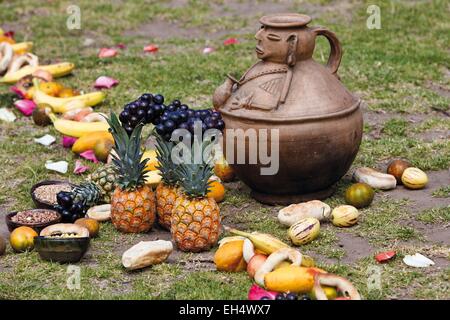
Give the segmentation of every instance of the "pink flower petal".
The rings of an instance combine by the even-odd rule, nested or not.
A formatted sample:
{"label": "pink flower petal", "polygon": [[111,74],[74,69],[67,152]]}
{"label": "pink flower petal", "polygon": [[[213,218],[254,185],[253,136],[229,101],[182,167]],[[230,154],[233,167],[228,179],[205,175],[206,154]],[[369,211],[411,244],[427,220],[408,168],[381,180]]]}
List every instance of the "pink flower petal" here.
{"label": "pink flower petal", "polygon": [[95,82],[94,87],[98,89],[106,88],[109,89],[118,84],[119,82],[119,81],[113,78],[105,76],[100,76]]}
{"label": "pink flower petal", "polygon": [[62,144],[64,148],[71,148],[73,144],[74,144],[77,139],[78,138],[66,136],[63,136],[62,139]]}
{"label": "pink flower petal", "polygon": [[79,155],[87,160],[91,161],[95,163],[97,163],[99,162],[95,155],[94,151],[92,150],[87,150]]}
{"label": "pink flower petal", "polygon": [[253,284],[250,289],[248,295],[248,300],[259,300],[263,297],[267,297],[272,300],[275,300],[275,298],[278,293],[274,291],[268,291],[262,288],[255,284]]}
{"label": "pink flower petal", "polygon": [[226,46],[236,44],[239,42],[236,38],[229,38],[227,39],[222,43]]}
{"label": "pink flower petal", "polygon": [[145,46],[143,50],[146,52],[152,53],[156,53],[159,49],[159,47],[158,46],[154,44],[150,44],[150,45]]}
{"label": "pink flower petal", "polygon": [[205,47],[203,50],[203,54],[207,54],[211,53],[215,51],[215,49],[211,47]]}
{"label": "pink flower petal", "polygon": [[16,94],[21,98],[25,98],[25,93],[17,87],[15,86],[11,86],[10,89],[10,91]]}
{"label": "pink flower petal", "polygon": [[120,43],[116,45],[117,48],[122,49],[126,49],[126,45],[124,43]]}
{"label": "pink flower petal", "polygon": [[30,115],[34,112],[33,111],[37,106],[34,102],[33,100],[27,100],[23,99],[25,100],[18,100],[14,102],[14,106],[18,109],[26,116],[32,116]]}
{"label": "pink flower petal", "polygon": [[116,49],[110,48],[101,48],[98,55],[99,58],[106,58],[115,57],[118,53]]}
{"label": "pink flower petal", "polygon": [[88,166],[84,166],[80,160],[76,160],[75,165],[75,167],[73,173],[76,174],[81,174],[89,170],[90,168]]}

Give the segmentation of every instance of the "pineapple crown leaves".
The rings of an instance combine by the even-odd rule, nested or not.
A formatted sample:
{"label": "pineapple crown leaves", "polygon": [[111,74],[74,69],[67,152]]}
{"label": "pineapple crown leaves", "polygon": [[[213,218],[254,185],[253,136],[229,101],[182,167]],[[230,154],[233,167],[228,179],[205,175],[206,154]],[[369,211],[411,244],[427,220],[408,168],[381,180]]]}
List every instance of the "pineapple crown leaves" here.
{"label": "pineapple crown leaves", "polygon": [[175,144],[171,141],[167,141],[162,137],[159,134],[155,133],[156,140],[157,142],[156,147],[156,151],[158,163],[156,167],[160,172],[163,182],[168,185],[173,186],[177,183],[177,178],[175,172],[176,166],[173,162],[171,157],[172,155],[172,150]]}
{"label": "pineapple crown leaves", "polygon": [[111,113],[110,118],[107,120],[110,126],[110,131],[113,136],[115,143],[113,150],[117,153],[112,155],[112,159],[115,169],[119,176],[117,183],[121,189],[128,190],[134,189],[142,186],[145,182],[145,175],[149,170],[145,168],[149,159],[142,159],[143,153],[141,149],[141,135],[143,127],[143,122],[139,123],[134,129],[130,137],[121,125],[116,114]]}
{"label": "pineapple crown leaves", "polygon": [[[196,163],[194,160],[194,152],[192,147],[191,149],[191,161],[188,163],[182,163],[176,166],[175,173],[178,183],[181,187],[186,195],[193,198],[198,197],[205,197],[209,190],[210,190],[212,181],[209,181],[213,174],[213,169],[210,162],[211,159],[208,157],[206,161],[204,160],[200,163]],[[210,141],[204,141],[201,145],[201,150],[203,154],[205,150],[212,142]]]}

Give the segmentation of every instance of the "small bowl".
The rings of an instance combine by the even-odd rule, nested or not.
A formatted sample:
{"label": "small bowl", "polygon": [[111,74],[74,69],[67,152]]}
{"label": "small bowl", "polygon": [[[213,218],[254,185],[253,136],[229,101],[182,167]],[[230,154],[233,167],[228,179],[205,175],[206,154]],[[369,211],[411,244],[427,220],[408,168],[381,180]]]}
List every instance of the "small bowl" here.
{"label": "small bowl", "polygon": [[36,207],[42,209],[53,209],[53,204],[48,203],[40,200],[35,196],[34,191],[39,187],[44,185],[63,184],[67,184],[73,187],[77,186],[67,181],[47,180],[38,183],[32,186],[30,193],[32,199]]}
{"label": "small bowl", "polygon": [[31,223],[29,224],[25,223],[21,223],[12,221],[12,217],[13,217],[19,212],[17,211],[9,213],[5,216],[5,220],[9,231],[11,232],[15,229],[19,227],[24,226],[30,227],[36,231],[39,234],[41,230],[50,225],[55,224],[60,222],[62,217],[61,216],[57,211],[49,209],[32,209],[28,211],[38,211],[36,212],[45,211],[51,211],[56,212],[58,217],[48,222],[42,223]]}
{"label": "small bowl", "polygon": [[53,238],[47,237],[39,236],[34,238],[34,243],[35,249],[43,260],[62,263],[72,263],[80,261],[86,252],[88,248],[90,243],[90,237],[74,238]]}

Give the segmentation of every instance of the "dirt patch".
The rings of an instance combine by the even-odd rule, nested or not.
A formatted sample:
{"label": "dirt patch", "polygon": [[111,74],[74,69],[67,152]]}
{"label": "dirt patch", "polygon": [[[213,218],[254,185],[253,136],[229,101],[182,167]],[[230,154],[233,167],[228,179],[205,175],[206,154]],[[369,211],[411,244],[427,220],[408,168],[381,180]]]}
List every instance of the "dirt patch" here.
{"label": "dirt patch", "polygon": [[364,238],[348,233],[338,233],[336,234],[339,239],[338,246],[345,250],[346,254],[340,261],[346,264],[351,264],[355,263],[359,260],[373,254],[374,250],[370,244]]}
{"label": "dirt patch", "polygon": [[450,182],[450,170],[442,170],[440,171],[434,171],[426,172],[429,178],[429,182],[426,188],[418,190],[410,190],[401,185],[397,186],[395,189],[385,192],[386,195],[395,199],[408,199],[409,201],[408,209],[413,213],[417,213],[426,209],[440,207],[444,207],[450,205],[450,198],[437,198],[432,196],[432,193],[436,190],[442,187],[448,186]]}

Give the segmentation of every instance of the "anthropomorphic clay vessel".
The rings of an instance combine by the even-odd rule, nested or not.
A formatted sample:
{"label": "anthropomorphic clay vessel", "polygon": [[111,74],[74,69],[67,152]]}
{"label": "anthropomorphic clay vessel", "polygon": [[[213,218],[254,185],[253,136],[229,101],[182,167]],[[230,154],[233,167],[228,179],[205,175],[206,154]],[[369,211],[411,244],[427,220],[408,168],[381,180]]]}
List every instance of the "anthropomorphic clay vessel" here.
{"label": "anthropomorphic clay vessel", "polygon": [[[226,124],[226,129],[256,129],[258,133],[267,130],[269,138],[257,134],[257,141],[249,142],[250,132],[247,137],[225,130],[225,148],[233,148],[232,156],[226,151],[227,160],[231,163],[239,178],[252,189],[252,196],[261,202],[273,204],[287,204],[306,200],[326,198],[332,194],[332,186],[347,172],[357,153],[361,140],[363,123],[359,100],[344,87],[337,74],[342,55],[342,50],[339,41],[334,33],[322,27],[308,27],[311,17],[300,14],[275,14],[260,18],[262,26],[255,36],[257,41],[256,51],[259,61],[254,65],[238,80],[229,76],[223,84],[216,89],[213,98],[214,107],[221,111]],[[271,129],[278,129],[279,137],[279,169],[274,175],[261,174],[261,169],[270,166],[258,157],[257,161],[250,161],[249,153],[256,144],[259,148],[264,139],[270,147],[277,135]],[[331,48],[327,65],[323,66],[312,59],[315,46],[316,36],[324,35],[329,41]],[[245,152],[246,162],[238,161],[238,155]],[[276,155],[271,154],[272,161],[276,160]]]}

